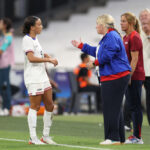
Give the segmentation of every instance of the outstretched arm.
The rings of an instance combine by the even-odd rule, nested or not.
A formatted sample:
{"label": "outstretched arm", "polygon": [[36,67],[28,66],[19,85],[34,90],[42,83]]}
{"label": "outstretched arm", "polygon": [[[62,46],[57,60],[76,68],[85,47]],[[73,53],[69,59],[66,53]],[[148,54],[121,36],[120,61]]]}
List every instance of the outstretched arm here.
{"label": "outstretched arm", "polygon": [[96,57],[96,47],[93,47],[87,44],[83,44],[81,40],[80,41],[72,40],[71,42],[73,46],[79,48],[85,53],[94,57]]}

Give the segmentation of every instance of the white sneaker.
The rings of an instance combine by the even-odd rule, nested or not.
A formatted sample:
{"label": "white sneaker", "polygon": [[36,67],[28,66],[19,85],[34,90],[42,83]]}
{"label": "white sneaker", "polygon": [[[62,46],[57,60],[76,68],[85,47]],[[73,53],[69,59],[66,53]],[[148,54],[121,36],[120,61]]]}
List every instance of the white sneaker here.
{"label": "white sneaker", "polygon": [[63,115],[66,116],[71,115],[67,112],[64,112]]}
{"label": "white sneaker", "polygon": [[55,144],[53,145],[57,144],[57,143],[53,141],[51,137],[47,136],[42,136],[42,138],[40,139],[43,143],[50,144]]}
{"label": "white sneaker", "polygon": [[43,145],[46,144],[42,142],[36,137],[35,137],[31,139],[30,137],[29,144],[41,145]]}
{"label": "white sneaker", "polygon": [[120,145],[121,144],[120,141],[115,141],[107,139],[105,141],[98,143],[101,145]]}
{"label": "white sneaker", "polygon": [[125,142],[125,144],[144,144],[144,143],[142,139],[138,139],[138,138],[134,136],[132,136],[128,137],[128,138]]}
{"label": "white sneaker", "polygon": [[9,114],[9,110],[5,108],[3,111],[4,111],[4,116],[8,116]]}
{"label": "white sneaker", "polygon": [[131,131],[131,128],[129,126],[125,125],[125,127],[124,125],[125,131]]}
{"label": "white sneaker", "polygon": [[0,116],[4,116],[4,112],[1,108],[0,111]]}

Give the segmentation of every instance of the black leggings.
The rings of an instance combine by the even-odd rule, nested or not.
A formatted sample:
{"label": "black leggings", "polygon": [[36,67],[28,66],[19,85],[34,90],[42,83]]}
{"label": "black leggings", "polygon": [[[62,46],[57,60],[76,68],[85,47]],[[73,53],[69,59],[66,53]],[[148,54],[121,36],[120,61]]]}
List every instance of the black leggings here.
{"label": "black leggings", "polygon": [[150,126],[150,77],[146,77],[144,83],[145,88],[146,92],[146,104],[147,116],[149,124]]}
{"label": "black leggings", "polygon": [[138,80],[132,80],[131,83],[132,84],[128,86],[126,93],[126,99],[125,104],[127,107],[126,106],[126,111],[132,112],[131,113],[133,123],[133,127],[134,133],[132,134],[138,138],[141,138],[141,130],[143,118],[141,103],[141,97],[142,85],[142,81]]}
{"label": "black leggings", "polygon": [[123,120],[122,105],[123,97],[127,88],[130,76],[131,75],[127,75],[127,76],[114,80],[110,81],[106,81],[101,83],[101,93],[103,106],[104,124],[105,139],[108,139],[116,141],[125,142],[124,122]]}

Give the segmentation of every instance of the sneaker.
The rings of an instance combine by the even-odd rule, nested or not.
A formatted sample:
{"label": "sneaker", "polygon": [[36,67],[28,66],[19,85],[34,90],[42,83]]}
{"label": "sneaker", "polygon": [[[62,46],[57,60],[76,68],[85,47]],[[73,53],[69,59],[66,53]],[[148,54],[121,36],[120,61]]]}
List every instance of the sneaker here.
{"label": "sneaker", "polygon": [[47,136],[42,136],[42,138],[40,139],[43,143],[50,144],[57,144],[57,143],[53,141],[51,137]]}
{"label": "sneaker", "polygon": [[130,127],[126,125],[124,126],[125,130],[125,131],[129,131],[130,132],[131,131],[131,127]]}
{"label": "sneaker", "polygon": [[105,141],[98,143],[101,145],[121,145],[120,141],[115,141],[107,139]]}
{"label": "sneaker", "polygon": [[4,116],[4,112],[1,108],[0,111],[0,116]]}
{"label": "sneaker", "polygon": [[144,144],[143,140],[136,137],[132,135],[133,136],[128,137],[128,138],[125,142],[125,144]]}
{"label": "sneaker", "polygon": [[9,110],[5,108],[3,111],[4,112],[4,116],[9,116]]}
{"label": "sneaker", "polygon": [[29,144],[41,145],[43,145],[46,144],[42,142],[36,137],[35,137],[31,139],[30,137]]}

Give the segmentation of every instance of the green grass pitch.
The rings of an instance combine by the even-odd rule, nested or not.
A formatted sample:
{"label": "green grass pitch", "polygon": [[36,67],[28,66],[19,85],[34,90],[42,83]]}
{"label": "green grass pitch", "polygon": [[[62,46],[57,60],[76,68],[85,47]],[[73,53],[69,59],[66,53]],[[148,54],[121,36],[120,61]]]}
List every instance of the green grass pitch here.
{"label": "green grass pitch", "polygon": [[[89,149],[93,149],[108,150],[112,149],[115,150],[150,150],[150,128],[148,124],[146,116],[144,116],[142,132],[142,137],[144,141],[144,145],[137,145],[133,144],[129,145],[109,146],[100,146],[98,142],[103,141],[104,136],[104,132],[103,119],[102,114],[98,115],[87,115],[65,116],[54,116],[53,120],[53,124],[51,130],[51,135],[55,141],[59,144],[64,144],[76,146],[82,146],[80,147],[70,147],[51,145],[45,145],[41,146],[35,145],[29,145],[27,141],[28,141],[29,137],[27,122],[27,118],[25,117],[0,117],[0,145],[0,150],[76,150],[83,149],[81,150],[88,149],[88,148],[84,148],[86,147],[90,147]],[[37,132],[39,139],[42,135],[42,131],[43,127],[42,117],[38,117],[38,121]],[[1,138],[8,139],[13,139],[24,140],[27,142],[8,141],[1,139]],[[126,137],[127,137],[132,133],[126,133]]]}

